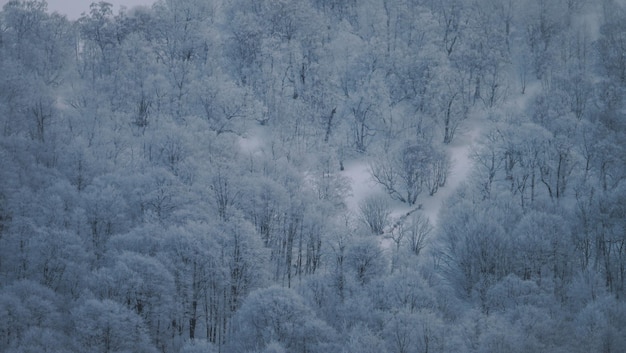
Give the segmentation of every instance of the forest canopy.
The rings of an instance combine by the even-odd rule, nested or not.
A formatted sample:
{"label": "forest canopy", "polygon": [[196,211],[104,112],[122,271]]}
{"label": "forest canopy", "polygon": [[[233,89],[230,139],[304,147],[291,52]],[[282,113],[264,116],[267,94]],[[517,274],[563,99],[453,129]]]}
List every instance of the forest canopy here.
{"label": "forest canopy", "polygon": [[[9,0],[0,14],[0,352],[31,352],[614,352],[626,350],[626,6],[618,0],[257,0],[157,0],[153,5],[117,11],[106,1],[95,2],[77,21],[49,11],[44,0]],[[376,188],[356,189],[348,169],[357,164]],[[470,171],[459,181],[457,151],[468,149]],[[421,204],[438,196],[445,200],[430,217]]]}

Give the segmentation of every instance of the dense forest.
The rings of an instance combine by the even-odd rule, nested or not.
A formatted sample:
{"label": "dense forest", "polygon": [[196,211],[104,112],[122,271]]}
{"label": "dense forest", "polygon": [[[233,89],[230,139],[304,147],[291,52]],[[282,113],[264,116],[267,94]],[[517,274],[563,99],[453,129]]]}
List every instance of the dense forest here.
{"label": "dense forest", "polygon": [[[97,2],[77,21],[49,11],[43,0],[9,1],[0,11],[0,352],[388,352],[392,353],[435,352],[624,352],[626,344],[626,6],[614,0],[158,0],[151,6],[112,11],[112,4]],[[449,151],[467,139],[469,130],[478,131],[470,150],[471,170],[457,186],[448,183],[457,160]],[[356,195],[348,169],[359,162],[380,191]],[[448,191],[436,217],[425,214],[421,204]]]}

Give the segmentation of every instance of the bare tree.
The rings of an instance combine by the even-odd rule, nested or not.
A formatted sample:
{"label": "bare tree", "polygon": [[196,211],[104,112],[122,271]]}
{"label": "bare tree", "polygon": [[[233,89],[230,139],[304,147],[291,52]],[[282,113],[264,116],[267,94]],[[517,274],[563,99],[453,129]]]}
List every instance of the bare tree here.
{"label": "bare tree", "polygon": [[391,197],[411,205],[415,204],[424,187],[428,188],[430,195],[436,193],[439,187],[444,186],[449,172],[449,162],[446,154],[435,150],[427,141],[421,141],[415,144],[406,145],[396,150],[386,157],[380,158],[370,165],[370,172],[374,180],[383,186]]}
{"label": "bare tree", "polygon": [[372,103],[365,103],[363,98],[361,98],[355,107],[351,108],[352,116],[353,116],[352,127],[353,139],[355,147],[358,152],[365,152],[370,142],[370,138],[375,134],[371,125],[371,116],[375,114]]}
{"label": "bare tree", "polygon": [[361,221],[367,225],[373,234],[383,234],[385,228],[389,222],[389,217],[391,212],[387,201],[384,197],[377,195],[366,197],[359,205],[359,217]]}
{"label": "bare tree", "polygon": [[462,91],[464,87],[454,87],[454,84],[448,82],[447,86],[448,88],[447,93],[442,94],[440,102],[440,114],[444,130],[444,137],[443,142],[447,144],[451,143],[454,137],[456,132],[462,121],[466,119],[468,114],[469,108]]}
{"label": "bare tree", "polygon": [[414,212],[409,219],[408,224],[402,227],[402,231],[405,233],[404,237],[406,240],[407,245],[411,253],[417,256],[424,249],[428,242],[434,228],[430,222],[429,218],[424,215],[420,212]]}
{"label": "bare tree", "polygon": [[428,190],[430,196],[434,195],[438,190],[441,187],[445,186],[449,172],[450,168],[450,162],[448,156],[442,151],[434,151],[432,158],[432,162],[428,166],[427,173],[424,181]]}
{"label": "bare tree", "polygon": [[392,272],[396,267],[401,247],[406,246],[411,254],[418,256],[427,244],[434,228],[430,222],[429,218],[418,212],[421,208],[421,205],[416,208],[403,215],[395,221],[385,238],[392,239],[395,246],[395,253],[392,262]]}

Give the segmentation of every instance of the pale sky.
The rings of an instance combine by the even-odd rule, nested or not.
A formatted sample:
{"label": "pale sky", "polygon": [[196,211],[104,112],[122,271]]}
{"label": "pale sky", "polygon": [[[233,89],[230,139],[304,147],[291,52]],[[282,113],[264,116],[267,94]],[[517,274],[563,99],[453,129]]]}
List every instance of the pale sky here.
{"label": "pale sky", "polygon": [[[73,20],[79,18],[82,12],[88,13],[90,4],[93,2],[97,2],[101,0],[47,0],[49,12],[58,12],[67,15],[68,19]],[[113,11],[115,15],[122,5],[129,9],[138,5],[143,5],[150,6],[157,0],[104,0],[114,5]],[[0,7],[4,6],[9,0],[0,0]]]}
{"label": "pale sky", "polygon": [[[57,11],[58,12],[67,15],[68,19],[73,20],[79,18],[82,12],[88,13],[90,4],[101,0],[47,0],[49,12]],[[122,5],[129,9],[138,5],[143,5],[150,6],[157,0],[104,0],[114,5],[113,11],[115,15]],[[0,0],[0,8],[6,4],[10,0]],[[626,0],[616,0],[616,2],[626,6]]]}

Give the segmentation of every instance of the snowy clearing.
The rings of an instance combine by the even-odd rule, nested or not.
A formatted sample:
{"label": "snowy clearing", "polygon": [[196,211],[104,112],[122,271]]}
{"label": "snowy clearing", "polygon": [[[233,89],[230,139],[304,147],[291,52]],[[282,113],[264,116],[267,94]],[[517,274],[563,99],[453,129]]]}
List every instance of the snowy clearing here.
{"label": "snowy clearing", "polygon": [[[472,166],[472,161],[470,157],[471,150],[481,132],[481,128],[485,122],[480,118],[474,118],[465,122],[464,131],[460,131],[451,144],[444,147],[449,155],[451,163],[450,173],[445,186],[432,196],[425,192],[420,195],[415,205],[412,206],[402,202],[390,200],[392,219],[397,219],[418,207],[429,219],[434,226],[437,222],[437,217],[442,204],[468,176]],[[349,210],[355,214],[359,213],[359,203],[367,197],[376,194],[385,194],[384,189],[371,178],[369,164],[365,158],[348,162],[343,175],[351,180],[352,194],[345,199]]]}

